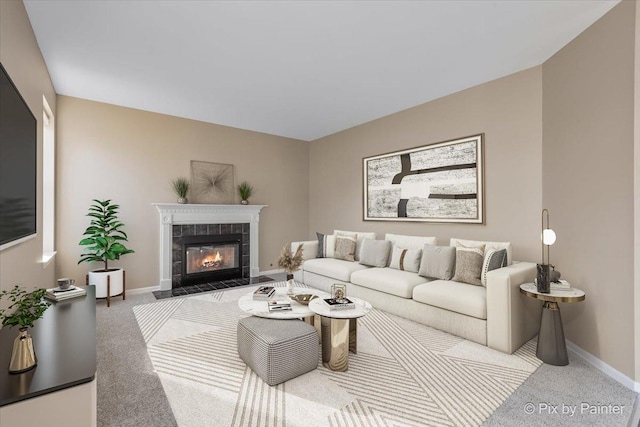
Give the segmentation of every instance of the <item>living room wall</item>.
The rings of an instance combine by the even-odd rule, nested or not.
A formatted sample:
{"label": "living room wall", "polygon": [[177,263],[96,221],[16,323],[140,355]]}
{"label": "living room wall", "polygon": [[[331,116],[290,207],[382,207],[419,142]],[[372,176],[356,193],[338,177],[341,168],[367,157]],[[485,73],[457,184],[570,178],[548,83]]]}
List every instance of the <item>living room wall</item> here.
{"label": "living room wall", "polygon": [[634,74],[640,72],[635,64],[636,1],[623,1],[543,64],[543,205],[549,209],[552,227],[559,237],[551,252],[552,262],[572,284],[586,291],[587,298],[584,303],[562,305],[562,311],[567,338],[582,348],[631,378],[635,378],[634,341],[634,113],[637,121],[638,110],[634,110]]}
{"label": "living room wall", "polygon": [[36,237],[0,252],[0,289],[8,289],[17,284],[27,287],[52,287],[55,283],[55,266],[52,262],[47,266],[41,263],[43,252],[42,227],[43,222],[42,209],[42,157],[43,137],[42,120],[44,95],[55,116],[56,110],[56,95],[25,9],[22,1],[0,1],[0,61],[25,100],[38,122],[37,133],[37,233]]}
{"label": "living room wall", "polygon": [[[92,199],[111,199],[121,206],[120,215],[129,238],[129,247],[137,252],[113,263],[127,270],[127,289],[155,286],[159,283],[159,216],[153,202],[175,203],[176,197],[170,187],[170,181],[178,176],[190,177],[190,160],[234,164],[236,184],[245,180],[254,185],[255,193],[249,203],[269,205],[260,214],[260,271],[276,269],[276,260],[283,245],[306,234],[308,229],[308,145],[301,141],[70,97],[58,96],[58,192],[57,196],[58,274],[84,281],[87,270],[101,267],[96,265],[76,264],[81,253],[78,243],[89,220],[85,215]],[[236,194],[236,203],[241,202]]]}
{"label": "living room wall", "polygon": [[[440,244],[447,245],[451,237],[512,242],[514,260],[537,261],[540,251],[539,244],[541,200],[542,84],[542,67],[534,67],[344,131],[310,143],[310,226],[308,238],[315,238],[315,232],[331,232],[335,229],[377,232],[381,238],[385,233],[436,236]],[[363,172],[362,159],[368,156],[445,141],[484,132],[486,225],[384,222],[363,221]]]}

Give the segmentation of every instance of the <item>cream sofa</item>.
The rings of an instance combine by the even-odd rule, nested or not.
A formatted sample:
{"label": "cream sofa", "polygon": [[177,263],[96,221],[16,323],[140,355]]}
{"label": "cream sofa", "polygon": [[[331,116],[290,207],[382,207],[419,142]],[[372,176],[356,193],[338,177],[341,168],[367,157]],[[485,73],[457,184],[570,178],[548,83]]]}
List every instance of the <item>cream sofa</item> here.
{"label": "cream sofa", "polygon": [[[536,273],[536,264],[519,262],[488,272],[486,278],[486,287],[446,280],[432,280],[411,272],[401,271],[387,267],[381,268],[362,265],[357,261],[347,261],[331,258],[316,258],[318,241],[292,242],[292,251],[302,242],[304,262],[301,269],[294,274],[295,279],[310,286],[329,292],[334,283],[347,283],[347,294],[368,301],[376,308],[453,334],[503,352],[511,354],[538,332],[540,308],[538,302],[519,293],[519,284],[533,281]],[[438,242],[433,238],[387,234],[384,238],[405,249],[422,248],[426,242],[435,246]],[[371,237],[372,233],[367,233],[365,237]],[[359,239],[366,234],[361,232]]]}

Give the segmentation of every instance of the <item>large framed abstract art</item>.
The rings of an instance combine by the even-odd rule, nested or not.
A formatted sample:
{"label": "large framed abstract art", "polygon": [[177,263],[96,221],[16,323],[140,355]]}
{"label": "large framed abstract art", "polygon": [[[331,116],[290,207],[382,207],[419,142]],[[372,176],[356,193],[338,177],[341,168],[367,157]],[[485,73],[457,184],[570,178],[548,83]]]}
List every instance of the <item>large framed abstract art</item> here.
{"label": "large framed abstract art", "polygon": [[484,224],[484,183],[483,146],[484,134],[472,136],[376,156],[363,158],[364,210],[364,220],[387,221],[410,221]]}

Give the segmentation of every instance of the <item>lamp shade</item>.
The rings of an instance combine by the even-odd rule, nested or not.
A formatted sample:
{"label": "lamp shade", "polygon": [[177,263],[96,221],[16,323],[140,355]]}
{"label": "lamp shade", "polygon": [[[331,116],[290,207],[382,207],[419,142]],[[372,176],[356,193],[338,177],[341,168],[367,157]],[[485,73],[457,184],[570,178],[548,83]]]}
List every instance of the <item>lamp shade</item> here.
{"label": "lamp shade", "polygon": [[548,245],[552,245],[555,243],[556,239],[556,233],[551,229],[544,229],[542,233],[542,240],[543,244]]}

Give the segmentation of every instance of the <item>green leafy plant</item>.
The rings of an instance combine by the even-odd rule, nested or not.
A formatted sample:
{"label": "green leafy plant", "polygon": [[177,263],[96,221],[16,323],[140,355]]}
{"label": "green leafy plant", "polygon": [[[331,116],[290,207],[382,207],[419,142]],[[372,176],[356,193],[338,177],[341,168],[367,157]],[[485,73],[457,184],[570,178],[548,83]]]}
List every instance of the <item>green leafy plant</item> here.
{"label": "green leafy plant", "polygon": [[85,246],[85,253],[82,254],[78,264],[85,262],[104,262],[104,271],[109,271],[108,266],[108,261],[118,260],[123,255],[135,252],[127,248],[120,242],[126,242],[128,238],[125,232],[120,229],[125,226],[117,217],[119,206],[111,203],[111,200],[102,200],[93,199],[94,204],[90,205],[89,212],[86,216],[93,217],[89,226],[82,235],[89,236],[84,238],[78,243],[82,246]]}
{"label": "green leafy plant", "polygon": [[291,245],[285,245],[282,250],[279,258],[277,262],[279,268],[283,269],[288,274],[292,274],[299,269],[303,262],[303,244],[301,243],[297,248],[294,254],[291,249]]}
{"label": "green leafy plant", "polygon": [[239,194],[242,200],[247,200],[252,196],[254,189],[248,182],[244,181],[238,185],[237,188]]}
{"label": "green leafy plant", "polygon": [[34,322],[43,316],[50,303],[43,299],[47,289],[37,289],[30,292],[15,285],[13,289],[0,291],[0,300],[5,297],[13,303],[6,309],[0,309],[0,319],[3,326],[8,326],[12,327],[17,325],[21,327],[33,327]]}
{"label": "green leafy plant", "polygon": [[190,181],[186,178],[180,177],[175,179],[171,183],[172,187],[177,196],[181,198],[186,198],[190,187]]}

